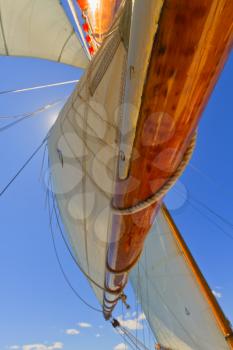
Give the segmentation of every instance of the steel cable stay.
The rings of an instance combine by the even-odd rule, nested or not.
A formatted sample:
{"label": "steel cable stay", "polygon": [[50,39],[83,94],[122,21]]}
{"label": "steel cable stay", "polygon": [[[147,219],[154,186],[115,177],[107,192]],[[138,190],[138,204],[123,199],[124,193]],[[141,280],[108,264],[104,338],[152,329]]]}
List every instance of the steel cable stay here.
{"label": "steel cable stay", "polygon": [[126,339],[133,344],[134,348],[140,350],[148,350],[150,349],[137,338],[139,337],[135,337],[133,333],[132,333],[124,327],[120,325],[120,323],[119,322],[119,326],[120,332],[121,332],[125,335]]}
{"label": "steel cable stay", "polygon": [[[60,99],[56,101],[43,106],[44,107],[41,107],[32,112],[31,112],[16,116],[13,116],[14,121],[7,124],[7,125],[0,127],[0,132],[3,132],[12,127],[27,119],[33,118],[36,115],[44,112],[60,104],[64,99]],[[8,118],[4,116],[3,118],[5,119]],[[13,117],[9,117],[10,120]],[[0,119],[2,118],[0,115]]]}
{"label": "steel cable stay", "polygon": [[224,184],[221,184],[218,182],[213,178],[207,174],[197,167],[191,162],[188,165],[189,169],[191,170],[200,176],[205,179],[217,190],[221,190],[221,195],[224,191],[224,195],[226,195],[229,197],[227,198],[232,198],[232,196],[226,190],[224,187],[221,186]]}
{"label": "steel cable stay", "polygon": [[117,333],[121,335],[122,339],[128,344],[130,344],[130,346],[132,349],[143,350],[149,350],[149,349],[143,342],[139,340],[137,334],[136,336],[125,327],[121,325],[121,323],[118,319],[112,318],[110,321],[113,327],[116,331]]}
{"label": "steel cable stay", "polygon": [[124,334],[122,334],[121,330],[117,330],[116,328],[116,332],[119,336],[120,335],[124,342],[125,348],[125,350],[127,349],[126,344],[133,350],[135,350],[135,348],[133,344],[128,340],[126,338]]}
{"label": "steel cable stay", "polygon": [[[210,218],[211,217],[207,215],[198,207],[198,203],[196,203],[190,198],[186,198],[181,191],[180,191],[175,188],[174,187],[174,191],[178,193],[180,195],[187,200],[191,207],[215,226],[229,238],[232,240],[233,240],[233,235],[226,231],[215,221]],[[215,211],[211,210],[209,210],[210,214],[214,215],[216,217],[226,224],[226,225],[231,226],[232,224],[226,220],[222,216],[218,215]]]}
{"label": "steel cable stay", "polygon": [[4,121],[14,119],[18,120],[19,119],[28,117],[33,116],[36,114],[43,112],[48,109],[49,109],[58,104],[66,100],[67,96],[66,96],[62,98],[61,98],[47,104],[43,105],[43,106],[38,108],[31,112],[21,113],[23,114],[11,115],[0,115],[0,121]]}
{"label": "steel cable stay", "polygon": [[[233,228],[233,223],[221,215],[219,214],[202,201],[198,199],[192,195],[189,196],[192,198],[188,199],[188,200],[193,202],[202,207],[206,210],[211,214],[215,216],[225,224]],[[174,189],[177,193],[181,194],[184,198],[184,194],[182,195],[182,191],[174,187]]]}
{"label": "steel cable stay", "polygon": [[46,137],[41,143],[33,152],[25,162],[19,169],[15,174],[3,188],[0,192],[0,197],[3,196],[3,195],[14,182],[27,166],[30,163],[40,150],[47,141],[47,137],[49,136],[46,136]]}
{"label": "steel cable stay", "polygon": [[[49,213],[50,219],[49,219],[54,246],[56,256],[63,275],[66,281],[69,286],[73,291],[78,298],[87,306],[93,310],[97,312],[101,312],[102,314],[102,310],[93,307],[84,300],[77,292],[70,282],[63,268],[57,252],[56,245],[54,238],[54,233],[52,227],[52,216],[54,207],[53,207],[51,212],[49,195],[48,193]],[[0,193],[0,197],[2,196],[18,177],[22,172],[29,164],[36,155],[47,141],[48,135],[46,137],[41,143],[34,151],[31,155],[11,179],[4,187],[1,191]]]}
{"label": "steel cable stay", "polygon": [[99,313],[103,313],[101,309],[98,309],[90,304],[78,293],[76,289],[71,283],[62,265],[61,259],[60,259],[57,248],[55,240],[55,236],[52,223],[54,208],[55,207],[50,208],[50,194],[48,198],[49,208],[49,221],[50,229],[52,240],[54,250],[56,259],[58,263],[59,268],[66,282],[69,287],[73,292],[78,299],[91,310]]}
{"label": "steel cable stay", "polygon": [[[62,228],[59,219],[59,214],[55,204],[55,200],[54,195],[52,195],[53,201],[54,211],[57,224],[58,228],[59,228],[59,232],[66,247],[71,257],[75,264],[81,272],[88,280],[89,282],[94,284],[95,286],[104,291],[106,290],[105,287],[104,287],[100,285],[91,278],[82,268],[79,264],[72,251],[66,239]],[[50,188],[50,192],[53,193],[51,189]]]}
{"label": "steel cable stay", "polygon": [[14,89],[4,90],[0,91],[0,95],[4,95],[18,93],[27,92],[31,91],[44,89],[53,87],[57,87],[66,85],[75,84],[79,82],[79,79],[75,79],[75,80],[66,81],[54,83],[48,84],[39,85],[31,87],[24,88],[18,89]]}

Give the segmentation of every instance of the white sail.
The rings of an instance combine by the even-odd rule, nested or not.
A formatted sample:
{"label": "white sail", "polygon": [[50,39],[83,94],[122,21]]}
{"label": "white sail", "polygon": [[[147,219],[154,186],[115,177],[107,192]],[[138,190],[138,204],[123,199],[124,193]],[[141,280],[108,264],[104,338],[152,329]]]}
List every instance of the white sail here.
{"label": "white sail", "polygon": [[75,33],[73,28],[63,9],[59,0],[0,0],[0,55],[18,56],[40,58],[60,62],[78,67],[85,68],[88,63],[88,59],[84,51],[80,41]]}
{"label": "white sail", "polygon": [[157,340],[165,349],[174,350],[211,350],[215,349],[222,350],[229,350],[228,345],[218,325],[210,306],[202,292],[194,274],[187,263],[183,253],[172,232],[164,213],[160,211],[157,217],[155,224],[146,241],[143,254],[139,262],[131,272],[130,279],[141,303],[147,319]]}
{"label": "white sail", "polygon": [[[129,35],[131,24],[131,2],[129,1],[114,25],[113,29],[91,62],[84,76],[60,115],[50,135],[48,143],[52,178],[57,200],[62,218],[78,261],[84,271],[98,284],[103,287],[105,286],[106,256],[106,247],[109,242],[112,222],[111,200],[115,192],[115,178],[118,173],[118,160],[122,143],[126,141],[121,135],[131,131],[135,124],[135,113],[128,115],[130,122],[125,132],[125,125],[121,124],[122,112],[121,104],[127,102],[125,87],[129,85],[130,77],[127,73],[128,56],[133,47],[131,40],[136,38],[132,34],[137,29],[135,22]],[[92,285],[101,304],[103,300],[103,290],[92,283]],[[145,42],[145,34],[143,30],[139,40]],[[140,73],[144,77],[144,72],[139,71],[136,78],[140,80]],[[131,150],[133,138],[127,144]],[[137,63],[140,67],[142,63],[139,59]],[[153,3],[157,0],[146,0]],[[140,59],[144,60],[145,53]],[[156,31],[156,23],[153,30]],[[150,15],[154,17],[154,12]],[[138,96],[139,101],[142,96]]]}
{"label": "white sail", "polygon": [[96,55],[78,86],[61,113],[52,131],[48,142],[50,163],[53,185],[62,218],[72,246],[81,267],[90,278],[103,288],[100,288],[91,283],[101,304],[103,300],[103,290],[105,283],[106,249],[112,216],[110,205],[112,194],[115,184],[114,178],[116,171],[118,148],[116,141],[118,134],[118,121],[116,112],[122,92],[122,75],[124,71],[127,52],[121,39],[119,31],[115,31],[107,40]]}

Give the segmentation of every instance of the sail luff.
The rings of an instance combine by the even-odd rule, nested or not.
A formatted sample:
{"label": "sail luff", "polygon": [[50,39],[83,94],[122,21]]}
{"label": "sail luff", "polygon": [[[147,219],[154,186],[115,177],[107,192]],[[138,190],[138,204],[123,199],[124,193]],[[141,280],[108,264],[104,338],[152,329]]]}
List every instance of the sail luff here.
{"label": "sail luff", "polygon": [[202,292],[211,308],[216,320],[218,325],[230,348],[233,349],[233,331],[230,324],[210,288],[197,263],[191,253],[176,225],[165,205],[163,205],[162,210],[163,213],[171,230],[172,235],[174,236],[175,240],[184,256],[185,259],[190,269],[195,277],[198,284]]}

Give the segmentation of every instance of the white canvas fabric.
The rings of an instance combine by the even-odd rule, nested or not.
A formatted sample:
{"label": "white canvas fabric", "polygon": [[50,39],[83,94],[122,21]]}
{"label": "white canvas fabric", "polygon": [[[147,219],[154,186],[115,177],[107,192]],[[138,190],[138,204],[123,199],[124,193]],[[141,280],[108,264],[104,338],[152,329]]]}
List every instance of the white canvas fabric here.
{"label": "white canvas fabric", "polygon": [[[150,24],[147,37],[143,22],[139,22],[137,27],[135,20],[132,26],[131,18],[132,12],[131,2],[127,0],[125,8],[121,9],[117,19],[105,41],[93,59],[75,91],[62,111],[52,131],[48,142],[52,179],[61,215],[77,259],[83,270],[98,284],[104,287],[107,247],[111,240],[112,222],[111,200],[115,193],[115,179],[119,174],[119,160],[122,154],[122,149],[125,153],[125,163],[131,154],[138,114],[129,109],[127,114],[128,122],[124,123],[122,119],[127,117],[124,113],[124,107],[132,102],[139,106],[142,94],[138,93],[131,99],[134,89],[140,89],[146,72],[141,69],[142,63],[148,56],[152,46],[152,32],[156,31],[156,24]],[[130,60],[135,54],[134,42],[140,52],[136,55],[142,58],[136,60],[135,64],[137,69],[137,80],[131,79],[129,72]],[[92,283],[92,285],[101,304],[103,303],[103,290]],[[142,9],[140,2],[134,2],[133,13]],[[140,45],[136,42],[136,33],[140,33],[138,26],[141,26],[142,32],[139,39]],[[156,0],[151,0],[149,9]],[[154,10],[150,16],[155,16]],[[126,137],[130,132],[132,137]],[[156,8],[160,12],[161,6]]]}
{"label": "white canvas fabric", "polygon": [[[108,235],[111,231],[111,224],[112,216],[110,204],[115,185],[115,178],[118,150],[118,118],[116,112],[122,92],[122,76],[125,66],[126,51],[117,31],[105,43],[92,62],[88,70],[61,113],[52,131],[48,142],[50,163],[53,185],[62,218],[72,246],[81,267],[95,282],[104,287],[106,259],[106,248],[109,241]],[[103,290],[91,284],[101,304],[103,300]]]}
{"label": "white canvas fabric", "polygon": [[29,57],[46,59],[71,65],[82,68],[86,68],[89,62],[80,41],[75,33],[73,28],[63,9],[59,0],[0,0],[0,55]]}
{"label": "white canvas fabric", "polygon": [[155,223],[146,241],[143,254],[139,262],[130,274],[130,279],[135,291],[139,290],[138,295],[147,319],[155,336],[159,343],[167,349],[174,350],[211,350],[215,349],[222,350],[230,350],[222,333],[219,328],[209,305],[200,289],[193,273],[189,267],[162,211],[160,211],[158,215]]}

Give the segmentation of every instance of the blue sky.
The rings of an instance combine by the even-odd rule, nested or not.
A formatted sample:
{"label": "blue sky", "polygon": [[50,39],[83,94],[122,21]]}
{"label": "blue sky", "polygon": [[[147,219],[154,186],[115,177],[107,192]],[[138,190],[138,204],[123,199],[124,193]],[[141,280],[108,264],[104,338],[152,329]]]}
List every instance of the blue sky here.
{"label": "blue sky", "polygon": [[[112,349],[122,341],[103,320],[102,316],[89,310],[75,297],[64,281],[55,258],[48,222],[48,211],[45,207],[45,185],[39,178],[43,152],[42,150],[0,200],[1,231],[0,258],[0,327],[1,331],[0,348],[5,349],[17,344],[20,350],[27,344],[46,344],[40,350],[54,350],[61,342],[65,350],[84,349]],[[233,223],[233,187],[232,183],[233,165],[232,151],[233,147],[233,119],[232,92],[233,54],[228,62],[206,109],[199,127],[197,147],[190,165],[176,187],[168,196],[167,203],[180,229],[212,288],[220,295],[219,301],[226,312],[229,319],[233,321],[233,283],[232,274],[233,258],[232,254],[233,240],[226,235],[233,235],[233,228],[221,222],[209,209]],[[0,189],[4,186],[16,171],[40,143],[56,118],[62,104],[23,122],[1,133],[0,142],[1,166]],[[77,69],[54,63],[37,60],[6,58],[0,59],[0,91],[80,78],[81,72]],[[59,99],[65,99],[72,91],[72,85],[18,94],[0,95],[0,116],[19,114],[29,112]],[[65,269],[76,288],[92,305],[98,306],[94,296],[83,276],[78,272],[58,237],[58,247]],[[66,334],[67,329],[76,329],[81,333],[74,335]],[[86,328],[77,324],[81,322],[89,323],[92,327]],[[133,294],[129,291],[131,304],[136,303]],[[226,232],[216,227],[217,222]],[[207,205],[206,209],[197,200]]]}

